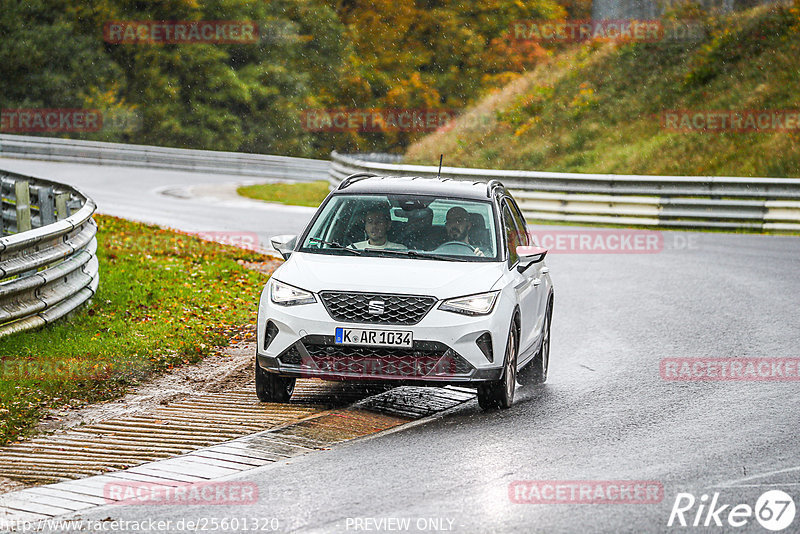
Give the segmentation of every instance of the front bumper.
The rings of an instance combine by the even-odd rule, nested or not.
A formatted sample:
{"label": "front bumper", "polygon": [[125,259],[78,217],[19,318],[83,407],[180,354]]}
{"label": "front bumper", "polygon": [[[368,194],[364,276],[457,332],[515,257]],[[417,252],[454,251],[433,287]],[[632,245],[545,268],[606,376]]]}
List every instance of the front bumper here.
{"label": "front bumper", "polygon": [[[497,380],[502,377],[505,346],[512,314],[504,312],[500,302],[492,314],[486,316],[470,317],[439,310],[435,306],[416,325],[390,325],[366,323],[344,323],[333,320],[321,302],[297,306],[276,306],[263,297],[259,309],[257,358],[261,369],[286,376],[322,378],[328,380],[351,380],[363,382],[391,382],[399,384],[433,385],[478,383]],[[339,326],[366,329],[412,331],[414,345],[409,349],[339,345],[334,343],[334,329]],[[490,335],[492,350],[489,357],[476,341],[486,334]],[[270,323],[270,335],[266,334]]]}
{"label": "front bumper", "polygon": [[335,345],[333,336],[308,335],[297,341],[276,357],[259,355],[259,366],[266,370],[288,376],[333,380],[380,381],[390,381],[400,383],[431,384],[479,382],[499,379],[502,369],[476,369],[455,351],[441,343],[433,341],[416,341],[411,349]]}

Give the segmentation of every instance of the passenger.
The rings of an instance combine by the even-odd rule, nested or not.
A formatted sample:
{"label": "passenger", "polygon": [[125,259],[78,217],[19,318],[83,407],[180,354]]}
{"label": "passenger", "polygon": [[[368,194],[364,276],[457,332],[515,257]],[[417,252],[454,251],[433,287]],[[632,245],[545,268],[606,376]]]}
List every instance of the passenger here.
{"label": "passenger", "polygon": [[462,242],[471,246],[476,256],[486,256],[475,244],[470,242],[469,235],[472,225],[468,212],[463,207],[457,206],[449,209],[446,216],[445,225],[448,241]]}
{"label": "passenger", "polygon": [[381,206],[370,209],[365,216],[365,232],[368,238],[367,240],[353,243],[353,247],[360,250],[369,249],[383,249],[406,250],[407,247],[402,244],[391,242],[387,240],[387,234],[391,219],[388,206]]}

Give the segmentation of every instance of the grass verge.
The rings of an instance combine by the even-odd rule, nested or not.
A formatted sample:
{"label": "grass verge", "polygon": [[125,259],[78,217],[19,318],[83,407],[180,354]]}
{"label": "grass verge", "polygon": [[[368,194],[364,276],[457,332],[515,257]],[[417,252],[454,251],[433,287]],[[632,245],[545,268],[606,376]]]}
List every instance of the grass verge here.
{"label": "grass verge", "polygon": [[261,184],[238,187],[237,191],[239,195],[264,201],[275,202],[292,205],[318,207],[329,193],[329,185],[327,181],[317,181],[313,182]]}
{"label": "grass verge", "polygon": [[101,282],[91,305],[81,309],[70,317],[37,331],[17,334],[0,340],[0,445],[30,434],[48,408],[76,406],[121,396],[127,387],[174,366],[194,362],[213,354],[232,340],[252,336],[251,325],[256,322],[257,300],[268,277],[241,266],[244,261],[261,261],[266,259],[257,253],[201,240],[195,237],[107,216],[95,216],[98,226],[98,254]]}

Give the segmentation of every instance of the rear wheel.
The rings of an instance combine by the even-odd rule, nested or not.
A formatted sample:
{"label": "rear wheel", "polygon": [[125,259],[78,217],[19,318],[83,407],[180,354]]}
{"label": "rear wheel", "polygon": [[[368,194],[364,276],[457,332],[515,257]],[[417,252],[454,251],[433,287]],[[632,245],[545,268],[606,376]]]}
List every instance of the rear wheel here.
{"label": "rear wheel", "polygon": [[552,311],[552,307],[548,307],[544,320],[542,339],[540,349],[529,364],[519,371],[519,382],[524,385],[535,384],[541,384],[546,381],[549,367],[550,341],[550,330]]}
{"label": "rear wheel", "polygon": [[255,377],[256,391],[258,399],[263,402],[289,402],[294,389],[296,380],[294,377],[284,377],[271,373],[267,372],[260,368],[257,357],[255,365]]}
{"label": "rear wheel", "polygon": [[492,408],[500,408],[505,409],[511,407],[514,397],[514,391],[516,383],[517,363],[516,329],[512,323],[510,330],[505,357],[503,375],[500,380],[484,384],[478,386],[477,393],[479,406],[484,410]]}

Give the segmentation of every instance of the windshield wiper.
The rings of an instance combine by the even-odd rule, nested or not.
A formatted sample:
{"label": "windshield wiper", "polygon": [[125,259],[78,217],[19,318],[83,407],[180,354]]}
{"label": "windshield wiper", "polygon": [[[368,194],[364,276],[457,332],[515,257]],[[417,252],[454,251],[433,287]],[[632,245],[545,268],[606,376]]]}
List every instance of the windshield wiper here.
{"label": "windshield wiper", "polygon": [[356,249],[346,247],[336,242],[332,242],[313,237],[309,237],[307,241],[326,245],[333,249],[343,250],[351,253],[357,255],[362,255],[362,252]]}
{"label": "windshield wiper", "polygon": [[446,261],[454,261],[465,262],[469,261],[467,257],[453,256],[448,256],[432,253],[427,252],[423,252],[411,250],[412,251],[407,251],[412,255],[418,257],[426,257],[433,258]]}
{"label": "windshield wiper", "polygon": [[465,258],[456,256],[447,256],[412,250],[403,250],[381,249],[373,249],[365,248],[364,251],[384,253],[414,257],[419,257],[436,259],[446,261],[455,261],[464,262],[469,261]]}

